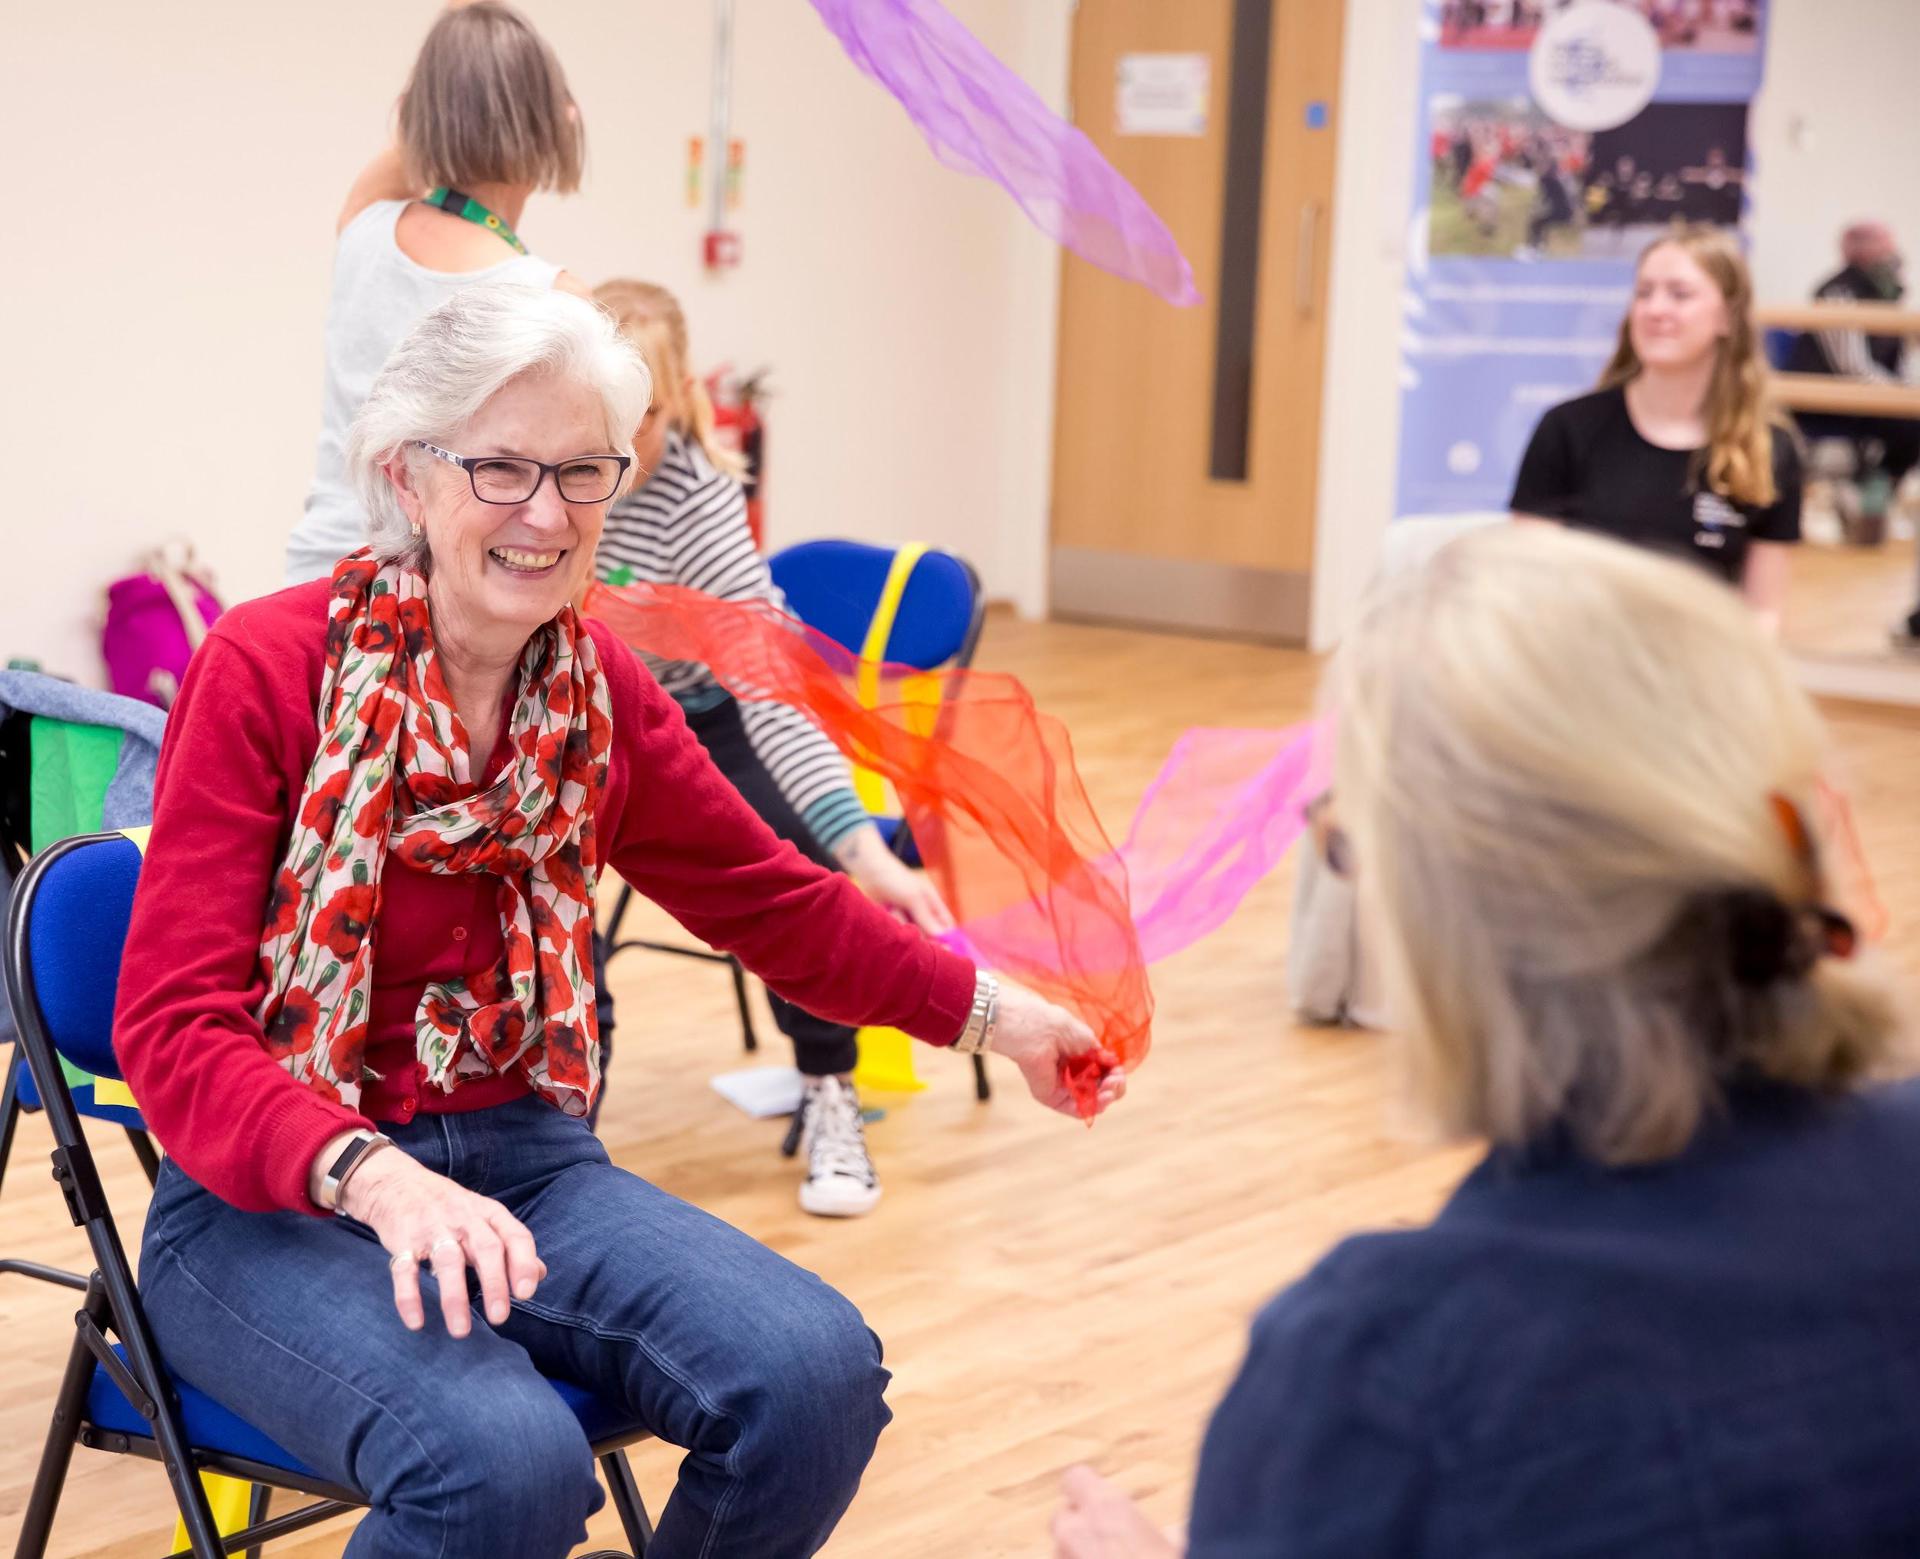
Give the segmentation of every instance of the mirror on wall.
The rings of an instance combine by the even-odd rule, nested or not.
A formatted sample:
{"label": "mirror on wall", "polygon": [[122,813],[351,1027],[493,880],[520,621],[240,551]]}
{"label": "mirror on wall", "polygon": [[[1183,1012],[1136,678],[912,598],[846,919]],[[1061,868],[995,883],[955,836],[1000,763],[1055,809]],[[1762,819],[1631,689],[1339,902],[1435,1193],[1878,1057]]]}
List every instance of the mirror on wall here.
{"label": "mirror on wall", "polygon": [[1839,269],[1819,287],[1824,296],[1803,305],[1763,301],[1756,314],[1775,368],[1775,400],[1793,416],[1802,437],[1807,478],[1803,511],[1803,544],[1795,556],[1782,633],[1789,648],[1833,678],[1851,667],[1874,672],[1876,686],[1906,668],[1920,697],[1920,574],[1914,533],[1920,520],[1920,310],[1908,309],[1897,295],[1901,259],[1897,236],[1884,224],[1863,221],[1842,228]]}

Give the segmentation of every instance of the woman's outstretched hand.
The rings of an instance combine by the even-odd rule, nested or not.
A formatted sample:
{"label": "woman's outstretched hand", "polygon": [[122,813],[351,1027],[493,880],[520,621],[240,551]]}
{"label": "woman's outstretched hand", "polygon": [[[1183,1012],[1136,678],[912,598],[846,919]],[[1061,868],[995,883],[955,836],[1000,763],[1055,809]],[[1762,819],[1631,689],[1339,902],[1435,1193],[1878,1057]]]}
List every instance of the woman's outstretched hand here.
{"label": "woman's outstretched hand", "polygon": [[1061,1488],[1062,1502],[1051,1523],[1056,1559],[1180,1559],[1183,1550],[1154,1527],[1124,1492],[1085,1466],[1073,1468],[1064,1476]]}
{"label": "woman's outstretched hand", "polygon": [[471,1266],[478,1275],[486,1318],[496,1326],[508,1320],[511,1298],[529,1299],[546,1273],[530,1232],[505,1207],[425,1167],[401,1150],[391,1148],[370,1155],[345,1186],[341,1211],[372,1228],[389,1254],[396,1309],[409,1330],[419,1331],[426,1325],[419,1270],[426,1262],[438,1282],[441,1311],[450,1336],[465,1337],[472,1328],[466,1269]]}
{"label": "woman's outstretched hand", "polygon": [[1067,1065],[1097,1066],[1102,1073],[1095,1098],[1094,1114],[1102,1112],[1126,1094],[1126,1076],[1115,1055],[1099,1046],[1088,1026],[1062,1008],[1021,987],[1002,981],[997,1025],[989,1048],[1013,1060],[1019,1067],[1033,1096],[1047,1107],[1077,1117],[1080,1113],[1074,1090],[1067,1084]]}

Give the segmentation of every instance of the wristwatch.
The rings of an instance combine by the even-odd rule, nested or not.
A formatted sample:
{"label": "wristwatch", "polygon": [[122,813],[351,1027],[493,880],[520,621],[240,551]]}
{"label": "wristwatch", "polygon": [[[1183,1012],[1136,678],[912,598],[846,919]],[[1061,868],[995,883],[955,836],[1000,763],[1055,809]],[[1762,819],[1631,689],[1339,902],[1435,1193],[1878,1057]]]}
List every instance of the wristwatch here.
{"label": "wristwatch", "polygon": [[997,1023],[1000,984],[995,975],[981,970],[977,975],[975,996],[967,1022],[952,1048],[959,1053],[977,1055],[989,1048]]}
{"label": "wristwatch", "polygon": [[341,1196],[348,1178],[370,1155],[381,1148],[391,1146],[391,1139],[380,1133],[362,1129],[355,1133],[336,1156],[321,1178],[314,1201],[322,1209],[339,1213]]}

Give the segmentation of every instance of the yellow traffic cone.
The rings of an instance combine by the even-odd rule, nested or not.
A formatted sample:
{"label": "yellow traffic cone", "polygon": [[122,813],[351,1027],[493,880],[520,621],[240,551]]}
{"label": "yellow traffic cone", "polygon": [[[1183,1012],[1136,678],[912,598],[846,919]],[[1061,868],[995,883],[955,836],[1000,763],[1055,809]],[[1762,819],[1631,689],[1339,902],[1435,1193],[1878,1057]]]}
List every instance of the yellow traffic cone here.
{"label": "yellow traffic cone", "polygon": [[914,1093],[922,1090],[928,1085],[916,1075],[913,1052],[917,1044],[911,1036],[897,1029],[884,1027],[863,1027],[858,1032],[858,1060],[853,1076],[856,1087],[864,1094],[868,1092]]}

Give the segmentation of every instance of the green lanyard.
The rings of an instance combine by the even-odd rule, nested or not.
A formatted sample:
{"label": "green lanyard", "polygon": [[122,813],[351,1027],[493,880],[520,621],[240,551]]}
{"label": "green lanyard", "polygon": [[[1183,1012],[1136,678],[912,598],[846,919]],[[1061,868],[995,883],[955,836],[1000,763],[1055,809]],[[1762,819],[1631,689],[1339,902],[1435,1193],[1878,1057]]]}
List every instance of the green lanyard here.
{"label": "green lanyard", "polygon": [[523,256],[529,252],[526,245],[510,227],[496,215],[471,197],[462,192],[441,186],[432,190],[424,197],[427,203],[485,228],[501,238]]}

